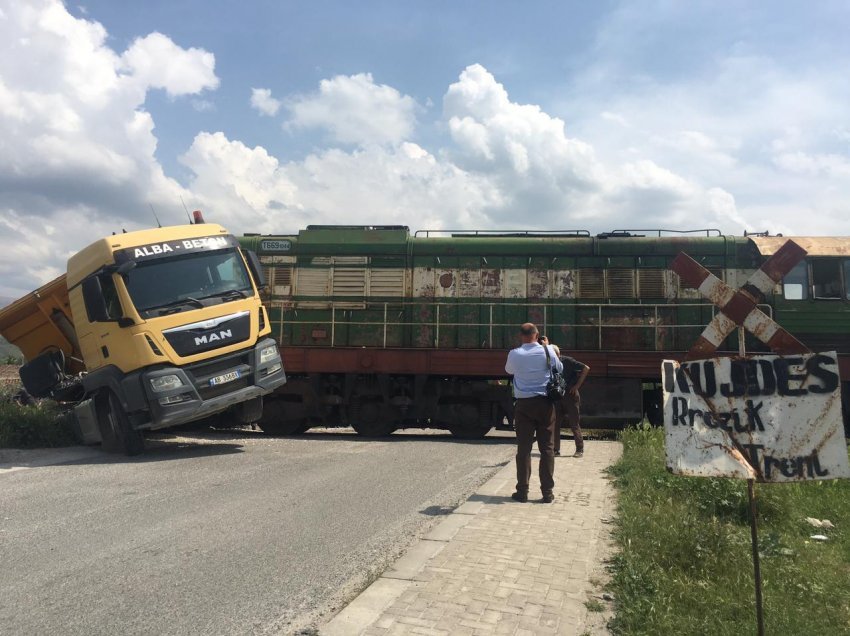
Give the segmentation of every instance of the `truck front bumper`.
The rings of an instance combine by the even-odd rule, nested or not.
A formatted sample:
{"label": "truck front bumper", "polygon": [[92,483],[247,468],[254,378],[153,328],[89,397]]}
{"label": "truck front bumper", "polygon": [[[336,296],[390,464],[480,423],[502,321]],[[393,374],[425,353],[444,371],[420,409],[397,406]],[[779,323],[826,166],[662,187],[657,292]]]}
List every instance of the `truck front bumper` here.
{"label": "truck front bumper", "polygon": [[[144,372],[142,382],[150,407],[150,421],[135,425],[135,428],[153,430],[192,422],[223,411],[236,404],[268,394],[287,381],[279,351],[274,340],[266,339],[256,344],[253,348],[200,363],[183,367],[162,367]],[[167,390],[155,390],[152,381],[163,378],[175,375],[179,382],[170,377]],[[274,355],[261,360],[261,351],[274,347]]]}

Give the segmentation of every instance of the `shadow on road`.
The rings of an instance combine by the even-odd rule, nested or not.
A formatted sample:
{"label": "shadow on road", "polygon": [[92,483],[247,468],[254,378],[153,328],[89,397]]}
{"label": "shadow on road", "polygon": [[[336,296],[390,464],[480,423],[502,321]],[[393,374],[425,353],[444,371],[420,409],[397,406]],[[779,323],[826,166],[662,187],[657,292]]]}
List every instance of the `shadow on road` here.
{"label": "shadow on road", "polygon": [[287,436],[268,436],[272,438],[281,438],[310,441],[339,441],[361,443],[390,442],[394,443],[415,442],[425,441],[429,442],[474,445],[487,445],[516,444],[515,437],[512,431],[499,431],[488,434],[486,438],[472,440],[455,438],[449,432],[443,433],[437,431],[430,433],[410,433],[399,431],[387,436],[377,437],[369,437],[356,434],[350,429],[341,429],[337,431],[323,429],[319,431],[309,430],[303,434]]}
{"label": "shadow on road", "polygon": [[236,443],[202,443],[194,442],[185,438],[170,440],[156,439],[146,440],[146,449],[141,455],[129,457],[124,455],[101,452],[94,456],[55,464],[56,465],[75,465],[128,463],[137,464],[178,460],[184,460],[192,458],[216,456],[235,454],[244,452],[243,445]]}

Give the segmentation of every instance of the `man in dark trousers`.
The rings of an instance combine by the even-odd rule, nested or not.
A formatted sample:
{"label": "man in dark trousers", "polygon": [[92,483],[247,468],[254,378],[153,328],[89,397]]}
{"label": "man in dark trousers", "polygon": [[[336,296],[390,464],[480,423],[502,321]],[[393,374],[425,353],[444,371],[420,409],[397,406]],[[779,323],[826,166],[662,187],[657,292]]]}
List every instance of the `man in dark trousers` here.
{"label": "man in dark trousers", "polygon": [[555,406],[548,398],[546,387],[551,377],[551,368],[561,371],[563,366],[558,357],[549,345],[541,345],[538,341],[538,330],[534,324],[524,323],[520,330],[521,346],[509,352],[505,368],[507,373],[513,375],[513,382],[515,398],[514,422],[517,439],[517,486],[512,498],[521,502],[527,502],[531,468],[531,451],[535,436],[540,454],[539,475],[543,503],[553,502],[554,467]]}
{"label": "man in dark trousers", "polygon": [[584,446],[580,424],[580,409],[581,399],[579,391],[585,380],[590,370],[589,366],[580,362],[569,356],[561,355],[557,345],[551,345],[558,353],[563,366],[563,371],[567,392],[563,399],[556,406],[556,415],[557,421],[554,448],[555,456],[560,456],[560,430],[564,418],[567,418],[574,437],[576,449],[573,457],[578,458],[583,457]]}

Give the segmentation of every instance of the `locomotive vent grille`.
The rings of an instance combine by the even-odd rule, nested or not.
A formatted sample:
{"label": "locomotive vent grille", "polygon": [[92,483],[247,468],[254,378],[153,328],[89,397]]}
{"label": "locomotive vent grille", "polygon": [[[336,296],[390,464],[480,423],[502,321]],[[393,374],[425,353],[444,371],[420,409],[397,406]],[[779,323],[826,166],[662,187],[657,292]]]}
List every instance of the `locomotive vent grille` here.
{"label": "locomotive vent grille", "polygon": [[634,278],[635,270],[628,268],[611,268],[606,271],[607,279],[607,296],[611,298],[634,298],[635,294],[635,282]]}
{"label": "locomotive vent grille", "polygon": [[605,298],[605,279],[604,270],[600,269],[587,269],[579,269],[579,298]]}
{"label": "locomotive vent grille", "polygon": [[404,268],[378,268],[372,267],[370,270],[369,282],[370,296],[377,297],[404,297]]}
{"label": "locomotive vent grille", "polygon": [[648,298],[665,298],[664,274],[664,270],[660,269],[642,269],[638,271],[638,296],[643,299]]}
{"label": "locomotive vent grille", "polygon": [[271,266],[263,266],[263,271],[267,286],[272,290],[274,289],[275,280],[276,268]]}
{"label": "locomotive vent grille", "polygon": [[325,298],[329,295],[330,269],[323,266],[330,265],[330,258],[326,257],[317,257],[312,259],[312,265],[317,265],[320,267],[306,267],[303,265],[299,267],[297,275],[297,284],[298,294],[302,296],[312,296]]}
{"label": "locomotive vent grille", "polygon": [[333,257],[332,296],[337,297],[357,297],[361,300],[334,301],[334,307],[344,309],[361,309],[365,307],[363,300],[366,294],[366,269],[367,257],[348,256],[346,257]]}

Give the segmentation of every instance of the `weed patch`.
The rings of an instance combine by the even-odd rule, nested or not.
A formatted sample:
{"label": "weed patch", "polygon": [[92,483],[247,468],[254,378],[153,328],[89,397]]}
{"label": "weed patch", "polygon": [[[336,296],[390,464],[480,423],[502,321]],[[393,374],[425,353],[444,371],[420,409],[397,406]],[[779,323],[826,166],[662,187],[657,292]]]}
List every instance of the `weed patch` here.
{"label": "weed patch", "polygon": [[33,406],[22,406],[9,400],[13,387],[0,390],[0,448],[30,448],[66,446],[79,443],[69,417],[61,412],[50,402],[43,402]]}
{"label": "weed patch", "polygon": [[[616,599],[616,615],[611,626],[615,634],[737,634],[755,631],[754,595],[746,483],[739,480],[677,477],[665,471],[664,434],[662,429],[640,428],[623,431],[624,456],[610,470],[620,491],[618,518],[614,533],[620,549],[612,563],[612,588]],[[758,485],[758,514],[766,629],[767,633],[850,633],[850,480]],[[825,534],[804,521],[806,517],[831,520],[836,527],[826,532],[828,540],[821,543],[810,539],[811,534]]]}

